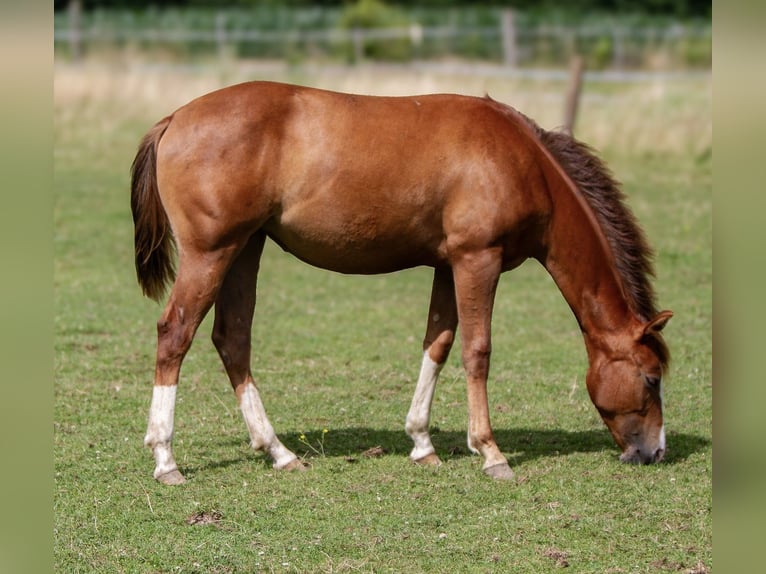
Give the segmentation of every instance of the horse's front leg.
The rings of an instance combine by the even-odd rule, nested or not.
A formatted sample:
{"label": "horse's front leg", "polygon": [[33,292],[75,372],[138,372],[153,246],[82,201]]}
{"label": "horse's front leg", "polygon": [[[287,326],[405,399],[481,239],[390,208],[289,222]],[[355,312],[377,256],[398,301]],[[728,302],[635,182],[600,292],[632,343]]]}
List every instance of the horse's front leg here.
{"label": "horse's front leg", "polygon": [[418,380],[410,409],[407,415],[405,429],[414,442],[414,447],[410,455],[411,460],[419,464],[436,465],[442,464],[432,444],[428,428],[433,395],[440,371],[447,359],[454,340],[455,331],[457,324],[457,315],[454,286],[451,269],[444,267],[435,269],[426,333],[423,343],[424,355]]}
{"label": "horse's front leg", "polygon": [[465,253],[453,264],[458,314],[461,326],[462,357],[467,379],[467,393],[469,417],[468,434],[468,446],[470,450],[481,455],[484,459],[483,471],[495,479],[509,479],[513,477],[513,472],[496,444],[490,423],[487,388],[491,349],[491,319],[495,294],[501,268],[501,252],[488,249],[483,251]]}

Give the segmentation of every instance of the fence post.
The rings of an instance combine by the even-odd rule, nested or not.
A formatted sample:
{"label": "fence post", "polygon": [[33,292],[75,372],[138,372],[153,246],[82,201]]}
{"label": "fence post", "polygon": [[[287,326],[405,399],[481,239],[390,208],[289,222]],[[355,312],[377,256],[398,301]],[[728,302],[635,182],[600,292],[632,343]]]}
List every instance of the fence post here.
{"label": "fence post", "polygon": [[82,33],[81,29],[82,25],[82,4],[81,0],[70,0],[68,7],[69,33],[69,39],[72,61],[79,62],[82,56]]}
{"label": "fence post", "polygon": [[567,134],[572,135],[578,109],[584,68],[584,59],[581,55],[575,54],[571,59],[569,81],[565,101],[564,118],[563,129]]}
{"label": "fence post", "polygon": [[503,49],[504,62],[507,66],[516,67],[518,63],[518,55],[514,11],[511,9],[506,9],[502,11],[501,24],[501,33]]}

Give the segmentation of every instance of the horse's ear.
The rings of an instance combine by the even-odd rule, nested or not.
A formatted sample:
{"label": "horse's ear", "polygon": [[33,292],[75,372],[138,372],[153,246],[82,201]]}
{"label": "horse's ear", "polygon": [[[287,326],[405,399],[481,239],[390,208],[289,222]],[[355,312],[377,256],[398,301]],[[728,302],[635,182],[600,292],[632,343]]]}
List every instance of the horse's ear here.
{"label": "horse's ear", "polygon": [[673,312],[669,310],[664,310],[660,312],[652,319],[645,324],[643,328],[642,336],[649,335],[653,333],[659,333],[673,316]]}

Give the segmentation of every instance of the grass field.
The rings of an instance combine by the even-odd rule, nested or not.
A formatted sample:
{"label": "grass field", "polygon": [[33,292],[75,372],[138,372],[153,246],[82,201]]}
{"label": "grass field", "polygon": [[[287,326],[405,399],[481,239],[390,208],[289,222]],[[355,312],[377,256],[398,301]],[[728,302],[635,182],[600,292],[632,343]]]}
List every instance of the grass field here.
{"label": "grass field", "polygon": [[[605,152],[657,251],[657,288],[661,304],[677,313],[665,331],[674,359],[664,390],[668,451],[665,464],[643,467],[625,466],[585,391],[586,355],[575,321],[545,270],[530,262],[501,279],[494,321],[490,404],[497,441],[517,474],[515,482],[494,482],[481,474],[481,459],[467,454],[465,386],[457,348],[444,370],[434,401],[432,424],[435,446],[444,463],[439,469],[417,467],[406,459],[411,445],[402,427],[418,372],[430,286],[430,270],[420,269],[379,277],[347,277],[310,268],[269,245],[264,255],[253,335],[253,369],[271,420],[284,443],[312,465],[306,473],[277,473],[263,456],[253,453],[226,376],[209,339],[211,321],[206,319],[184,364],[176,414],[175,455],[189,482],[179,488],[164,487],[152,479],[153,457],[142,445],[151,392],[158,305],[142,298],[133,271],[128,172],[139,139],[152,123],[194,96],[254,74],[253,70],[165,70],[61,65],[55,75],[55,267],[54,561],[56,572],[530,572],[712,572],[712,92],[709,79],[640,85],[587,86],[577,134]],[[362,70],[346,74],[315,75],[276,68],[261,69],[257,76],[359,92],[394,93],[445,91],[493,95],[553,128],[560,121],[562,85]],[[364,452],[380,445],[384,455],[368,458]]]}

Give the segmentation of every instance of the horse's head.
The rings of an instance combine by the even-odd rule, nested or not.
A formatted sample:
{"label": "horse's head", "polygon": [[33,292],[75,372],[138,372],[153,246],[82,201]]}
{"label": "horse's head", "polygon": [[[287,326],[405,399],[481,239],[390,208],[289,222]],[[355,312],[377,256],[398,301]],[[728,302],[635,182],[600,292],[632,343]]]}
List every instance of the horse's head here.
{"label": "horse's head", "polygon": [[641,324],[611,341],[606,350],[600,349],[592,354],[590,367],[587,377],[587,387],[592,400],[619,447],[624,451],[620,458],[623,462],[648,464],[658,462],[663,458],[666,449],[662,409],[662,377],[668,361],[668,353],[660,332],[673,314],[669,311],[663,311],[650,321]]}

